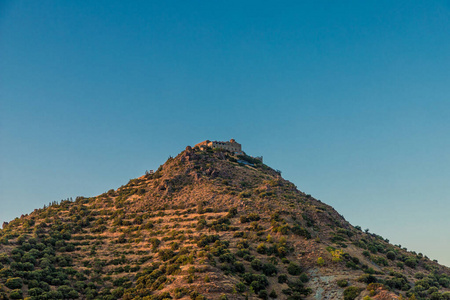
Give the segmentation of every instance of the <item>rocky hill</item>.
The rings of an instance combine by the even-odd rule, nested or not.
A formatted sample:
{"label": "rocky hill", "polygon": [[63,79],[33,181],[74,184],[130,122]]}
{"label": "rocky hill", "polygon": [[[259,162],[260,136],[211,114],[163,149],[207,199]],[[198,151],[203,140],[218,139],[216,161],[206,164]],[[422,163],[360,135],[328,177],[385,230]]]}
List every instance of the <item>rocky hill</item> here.
{"label": "rocky hill", "polygon": [[78,197],[75,201],[65,200],[43,208],[4,224],[0,234],[0,299],[269,299],[450,299],[450,270],[425,256],[393,245],[379,235],[361,231],[360,227],[354,227],[331,207],[298,190],[295,185],[284,179],[277,172],[261,162],[246,155],[237,156],[225,150],[188,148],[174,158],[170,158],[156,172],[131,180],[124,186],[92,198]]}

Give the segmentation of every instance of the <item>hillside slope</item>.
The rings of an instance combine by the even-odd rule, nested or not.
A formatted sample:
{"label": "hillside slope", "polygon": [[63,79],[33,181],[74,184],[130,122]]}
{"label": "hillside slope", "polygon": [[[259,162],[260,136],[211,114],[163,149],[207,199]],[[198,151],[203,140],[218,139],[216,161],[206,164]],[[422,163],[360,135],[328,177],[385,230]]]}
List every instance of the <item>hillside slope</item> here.
{"label": "hillside slope", "polygon": [[175,158],[171,158],[154,173],[142,176],[117,189],[92,198],[79,197],[74,201],[61,201],[5,224],[0,232],[0,299],[145,299],[396,299],[450,299],[450,270],[424,256],[393,245],[378,235],[364,232],[350,224],[331,207],[301,192],[291,183],[283,179],[275,170],[248,156],[236,156],[225,150],[214,149],[201,150],[188,147]]}

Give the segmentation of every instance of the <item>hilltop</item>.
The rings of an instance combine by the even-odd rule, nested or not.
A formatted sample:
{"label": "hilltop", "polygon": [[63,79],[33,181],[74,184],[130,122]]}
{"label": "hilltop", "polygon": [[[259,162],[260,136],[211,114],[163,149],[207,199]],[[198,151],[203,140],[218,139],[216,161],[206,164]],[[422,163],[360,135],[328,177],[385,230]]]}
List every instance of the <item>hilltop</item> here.
{"label": "hilltop", "polygon": [[4,225],[0,233],[0,299],[146,299],[409,299],[450,299],[450,269],[422,255],[391,244],[382,237],[353,226],[330,206],[298,190],[294,184],[282,178],[279,172],[264,164],[261,160],[243,154],[237,155],[225,149],[188,147],[175,157],[171,157],[156,171],[131,180],[125,185],[91,198],[77,197],[75,201],[65,200],[40,209]]}

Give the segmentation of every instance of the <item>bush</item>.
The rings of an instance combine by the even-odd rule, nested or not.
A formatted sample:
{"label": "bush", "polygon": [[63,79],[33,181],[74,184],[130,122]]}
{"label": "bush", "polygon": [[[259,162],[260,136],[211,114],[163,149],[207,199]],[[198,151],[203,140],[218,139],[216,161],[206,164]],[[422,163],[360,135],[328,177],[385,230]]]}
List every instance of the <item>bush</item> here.
{"label": "bush", "polygon": [[298,265],[292,262],[290,262],[287,268],[287,270],[290,275],[295,275],[293,276],[300,275],[302,272],[302,268]]}
{"label": "bush", "polygon": [[[258,221],[260,220],[260,216],[258,214],[254,213],[251,213],[246,216],[241,216],[240,218],[240,222],[242,223],[246,223],[252,221]],[[248,196],[249,197],[251,194],[248,195]]]}
{"label": "bush", "polygon": [[267,290],[263,289],[264,290],[260,290],[258,294],[258,297],[262,299],[268,299],[268,294]]}
{"label": "bush", "polygon": [[298,225],[296,225],[291,228],[291,231],[295,234],[305,237],[306,239],[310,239],[311,238],[311,234],[305,228]]}
{"label": "bush", "polygon": [[384,266],[388,266],[388,264],[387,260],[383,257],[379,256],[376,256],[372,259],[376,264]]}
{"label": "bush", "polygon": [[254,259],[251,263],[251,267],[256,271],[260,271],[261,270],[263,265],[261,261],[258,259]]}
{"label": "bush", "polygon": [[305,283],[309,281],[309,278],[306,273],[302,273],[299,277],[300,280]]}
{"label": "bush", "polygon": [[342,288],[343,288],[348,286],[348,281],[344,279],[339,280],[337,281],[337,285]]}
{"label": "bush", "polygon": [[305,288],[304,282],[299,278],[297,280],[293,282],[289,282],[288,285],[291,290],[292,294],[288,299],[303,299],[302,294],[305,295],[311,294],[312,290],[308,288]]}
{"label": "bush", "polygon": [[365,274],[361,275],[357,280],[360,282],[363,282],[367,284],[368,284],[372,283],[377,282],[377,278],[374,276],[370,274]]}
{"label": "bush", "polygon": [[282,274],[278,276],[278,283],[286,283],[288,280],[288,278],[286,274]]}
{"label": "bush", "polygon": [[442,294],[438,292],[433,292],[432,294],[431,292],[430,299],[435,300],[442,300],[443,298]]}
{"label": "bush", "polygon": [[34,287],[36,288],[31,288],[28,290],[28,294],[35,297],[40,295],[45,292],[43,291],[45,290],[40,289],[42,288]]}
{"label": "bush", "polygon": [[246,289],[246,287],[244,283],[240,282],[238,283],[237,283],[235,287],[236,287],[236,289],[238,292],[243,293]]}
{"label": "bush", "polygon": [[265,275],[254,274],[250,273],[244,273],[242,277],[246,284],[250,285],[254,292],[258,292],[266,287],[269,283]]}
{"label": "bush", "polygon": [[11,291],[10,295],[10,299],[22,299],[23,297],[22,291],[19,289],[15,289]]}
{"label": "bush", "polygon": [[386,257],[391,260],[395,260],[396,259],[396,255],[395,252],[391,251],[389,251],[386,253]]}
{"label": "bush", "polygon": [[267,248],[264,243],[262,243],[258,245],[256,249],[257,252],[261,254],[265,254],[267,252]]}
{"label": "bush", "polygon": [[439,280],[439,283],[442,287],[447,288],[450,286],[450,279],[443,277],[442,276]]}
{"label": "bush", "polygon": [[273,276],[277,274],[277,269],[274,264],[269,263],[265,263],[262,268],[263,272],[266,276]]}
{"label": "bush", "polygon": [[317,263],[319,266],[323,266],[325,263],[324,259],[321,257],[320,257],[317,259]]}
{"label": "bush", "polygon": [[361,289],[357,287],[351,286],[344,290],[344,300],[353,300],[361,293]]}
{"label": "bush", "polygon": [[269,284],[258,280],[256,280],[251,282],[250,286],[253,290],[254,291],[257,293],[260,293],[258,292],[262,290]]}
{"label": "bush", "polygon": [[238,262],[234,262],[233,265],[234,271],[238,273],[244,273],[245,271],[245,267],[243,263],[236,261]]}
{"label": "bush", "polygon": [[214,243],[214,242],[219,240],[219,236],[217,235],[203,235],[197,243],[197,246],[200,247],[204,247],[209,244]]}
{"label": "bush", "polygon": [[166,261],[172,258],[175,254],[171,249],[166,249],[158,251],[158,256],[164,261]]}
{"label": "bush", "polygon": [[9,278],[4,285],[10,289],[21,289],[23,284],[23,282],[21,278],[17,277],[13,278]]}
{"label": "bush", "polygon": [[417,261],[417,260],[413,258],[409,258],[404,262],[408,267],[413,268],[415,268],[416,267],[418,262]]}
{"label": "bush", "polygon": [[113,285],[117,287],[122,287],[126,288],[130,287],[130,283],[131,283],[128,277],[127,278],[126,276],[117,278],[113,281]]}

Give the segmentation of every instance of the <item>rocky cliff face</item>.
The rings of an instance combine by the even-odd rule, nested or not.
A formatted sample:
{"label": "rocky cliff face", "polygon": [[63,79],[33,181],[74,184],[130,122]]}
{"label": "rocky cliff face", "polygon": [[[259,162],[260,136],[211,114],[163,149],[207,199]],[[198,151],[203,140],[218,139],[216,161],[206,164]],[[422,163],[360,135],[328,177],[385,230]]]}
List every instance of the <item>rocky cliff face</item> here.
{"label": "rocky cliff face", "polygon": [[5,226],[0,232],[0,299],[29,297],[33,299],[306,299],[449,299],[450,270],[425,257],[390,244],[380,236],[364,232],[352,226],[331,207],[303,193],[268,166],[248,156],[236,156],[224,150],[201,150],[188,147],[175,158],[171,158],[154,173],[142,176],[117,189],[92,198],[78,197],[74,202],[63,201],[16,219]]}

